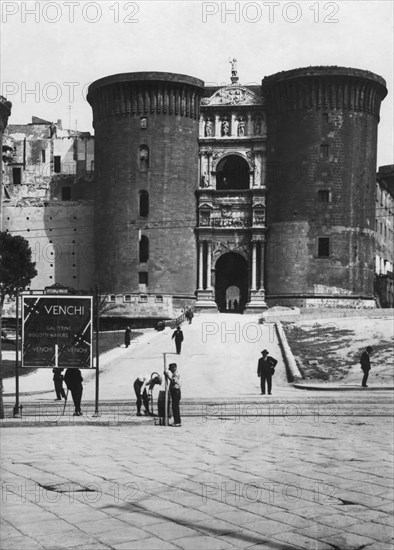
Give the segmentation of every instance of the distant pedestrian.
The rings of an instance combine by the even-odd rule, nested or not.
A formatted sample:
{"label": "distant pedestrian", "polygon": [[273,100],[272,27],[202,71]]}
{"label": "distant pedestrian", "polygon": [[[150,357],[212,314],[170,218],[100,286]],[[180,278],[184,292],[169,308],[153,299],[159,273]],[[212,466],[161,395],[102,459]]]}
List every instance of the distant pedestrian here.
{"label": "distant pedestrian", "polygon": [[128,348],[130,344],[131,338],[131,331],[130,327],[127,327],[125,331],[124,338],[125,347]]}
{"label": "distant pedestrian", "polygon": [[231,298],[228,302],[228,309],[231,310],[232,304]]}
{"label": "distant pedestrian", "polygon": [[262,350],[262,357],[258,360],[257,376],[260,377],[261,394],[265,394],[265,386],[267,381],[267,386],[268,394],[271,395],[272,385],[272,377],[275,371],[275,367],[277,363],[277,360],[270,356],[268,350]]}
{"label": "distant pedestrian", "polygon": [[189,324],[191,324],[194,316],[193,312],[189,306],[186,310],[185,314],[186,320],[187,318]]}
{"label": "distant pedestrian", "polygon": [[63,378],[62,371],[65,369],[59,368],[56,368],[52,369],[53,374],[53,378],[56,395],[57,396],[56,400],[61,400],[62,398],[66,399],[66,395],[63,386],[63,382],[64,376]]}
{"label": "distant pedestrian", "polygon": [[238,303],[237,299],[234,299],[233,306],[235,311],[239,310],[238,309]]}
{"label": "distant pedestrian", "polygon": [[144,411],[146,415],[150,415],[154,412],[149,410],[149,398],[148,391],[151,391],[156,384],[161,385],[162,381],[161,376],[156,373],[156,375],[151,377],[147,375],[141,375],[135,380],[134,385],[134,389],[136,397],[137,416],[142,416],[141,411],[141,406],[143,402],[144,407]]}
{"label": "distant pedestrian", "polygon": [[178,354],[180,354],[183,340],[184,340],[183,333],[179,325],[178,325],[171,338],[175,340],[176,352]]}
{"label": "distant pedestrian", "polygon": [[171,399],[173,418],[173,427],[181,427],[180,405],[181,395],[181,389],[180,376],[177,369],[177,365],[175,363],[171,363],[168,368],[163,371],[170,385],[169,388]]}
{"label": "distant pedestrian", "polygon": [[72,397],[74,404],[75,409],[74,416],[82,416],[81,407],[81,401],[83,389],[82,385],[83,379],[80,370],[76,368],[68,368],[64,376],[64,380],[68,388],[71,392]]}
{"label": "distant pedestrian", "polygon": [[361,370],[363,371],[364,375],[362,381],[362,387],[368,387],[367,382],[369,374],[371,368],[370,361],[370,356],[373,350],[372,346],[368,346],[365,351],[363,351],[360,358]]}

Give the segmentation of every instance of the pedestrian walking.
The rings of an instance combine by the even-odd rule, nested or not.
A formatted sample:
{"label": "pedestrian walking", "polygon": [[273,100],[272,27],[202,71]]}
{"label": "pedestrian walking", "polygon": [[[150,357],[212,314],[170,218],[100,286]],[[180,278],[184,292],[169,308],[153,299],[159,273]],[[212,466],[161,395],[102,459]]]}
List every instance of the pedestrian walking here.
{"label": "pedestrian walking", "polygon": [[369,373],[371,369],[370,360],[370,356],[373,350],[372,346],[368,346],[362,353],[360,357],[361,370],[363,371],[362,387],[368,387],[367,384]]}
{"label": "pedestrian walking", "polygon": [[179,325],[178,325],[171,338],[175,340],[176,352],[178,354],[180,354],[183,340],[184,340],[183,333]]}
{"label": "pedestrian walking", "polygon": [[63,378],[62,371],[65,369],[59,368],[56,368],[52,369],[53,374],[53,378],[56,395],[57,396],[56,400],[62,400],[62,398],[66,399],[66,395],[63,386],[63,382],[64,376]]}
{"label": "pedestrian walking", "polygon": [[67,386],[71,393],[74,404],[75,409],[74,416],[82,416],[81,407],[81,400],[82,396],[83,388],[82,384],[83,380],[81,372],[78,368],[68,368],[65,373],[64,380]]}
{"label": "pedestrian walking", "polygon": [[152,391],[153,387],[157,384],[161,385],[162,379],[160,375],[156,374],[155,376],[141,375],[135,380],[134,385],[134,389],[136,397],[137,416],[142,416],[141,411],[141,405],[144,404],[144,411],[146,415],[153,415],[153,411],[150,411],[149,406],[149,397],[148,392]]}
{"label": "pedestrian walking", "polygon": [[125,331],[124,338],[125,347],[128,348],[130,344],[131,338],[131,331],[130,327],[127,327]]}
{"label": "pedestrian walking", "polygon": [[185,314],[186,319],[187,319],[189,324],[191,324],[194,316],[193,311],[192,312],[191,308],[187,307]]}
{"label": "pedestrian walking", "polygon": [[177,364],[171,363],[168,368],[164,370],[164,374],[169,382],[169,390],[171,398],[172,411],[173,415],[173,427],[181,427],[180,405],[181,395],[181,389],[180,376],[177,369]]}
{"label": "pedestrian walking", "polygon": [[277,363],[276,359],[270,356],[267,350],[262,350],[262,357],[258,360],[257,376],[260,377],[261,394],[265,394],[265,387],[267,382],[268,395],[271,395],[272,385],[272,377],[275,372],[275,367]]}

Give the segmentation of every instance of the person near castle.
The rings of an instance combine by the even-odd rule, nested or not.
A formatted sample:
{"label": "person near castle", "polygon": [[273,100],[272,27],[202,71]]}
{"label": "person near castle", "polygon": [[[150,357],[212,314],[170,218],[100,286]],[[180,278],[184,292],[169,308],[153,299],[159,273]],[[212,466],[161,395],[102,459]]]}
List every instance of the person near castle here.
{"label": "person near castle", "polygon": [[164,374],[170,385],[169,388],[169,392],[171,397],[171,401],[173,417],[173,427],[181,427],[180,405],[181,395],[181,389],[180,376],[177,369],[177,364],[171,363],[168,368],[168,370],[165,366]]}
{"label": "person near castle", "polygon": [[267,383],[268,394],[271,395],[272,387],[272,376],[275,371],[275,367],[277,364],[277,360],[269,355],[268,349],[267,351],[266,349],[261,352],[262,356],[258,362],[257,375],[260,379],[261,395],[265,394],[266,384]]}
{"label": "person near castle", "polygon": [[83,380],[81,372],[78,368],[68,368],[65,373],[64,378],[67,387],[71,392],[72,397],[74,404],[75,409],[74,416],[82,416],[81,405],[81,400],[82,396],[83,388],[82,384]]}
{"label": "person near castle", "polygon": [[361,369],[364,373],[362,381],[362,387],[368,387],[367,382],[370,370],[371,370],[370,360],[370,356],[373,350],[372,346],[367,346],[366,350],[363,351],[360,358]]}
{"label": "person near castle", "polygon": [[142,416],[141,411],[141,405],[144,404],[144,411],[146,415],[152,415],[154,411],[150,411],[149,406],[149,399],[148,390],[150,393],[156,384],[161,385],[162,383],[162,379],[160,375],[156,373],[150,377],[147,375],[141,375],[135,380],[133,385],[136,397],[137,416]]}
{"label": "person near castle", "polygon": [[185,316],[189,324],[192,324],[192,320],[194,316],[192,309],[189,307],[186,308]]}
{"label": "person near castle", "polygon": [[129,326],[125,329],[124,339],[125,347],[128,348],[130,344],[131,340],[131,330]]}
{"label": "person near castle", "polygon": [[56,368],[52,369],[53,374],[53,378],[56,395],[57,396],[56,400],[61,400],[63,397],[66,401],[66,395],[63,386],[63,382],[64,376],[63,378],[62,371],[65,369],[59,368]]}
{"label": "person near castle", "polygon": [[176,352],[178,354],[180,354],[183,340],[184,340],[183,333],[179,325],[178,325],[175,331],[173,332],[172,339],[175,340]]}

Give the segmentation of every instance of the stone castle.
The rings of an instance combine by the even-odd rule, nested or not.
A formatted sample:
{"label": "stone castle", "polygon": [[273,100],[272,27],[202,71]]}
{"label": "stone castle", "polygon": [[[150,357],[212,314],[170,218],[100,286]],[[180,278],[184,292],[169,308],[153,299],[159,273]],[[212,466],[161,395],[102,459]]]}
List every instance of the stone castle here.
{"label": "stone castle", "polygon": [[[56,282],[80,289],[98,286],[108,303],[108,315],[123,317],[171,317],[189,305],[199,310],[259,312],[273,305],[308,307],[366,307],[374,305],[375,237],[375,186],[377,133],[380,105],[387,93],[384,79],[368,71],[333,66],[311,67],[282,72],[263,78],[261,86],[240,84],[235,58],[232,62],[231,83],[225,86],[205,86],[203,81],[186,75],[157,72],[126,73],[105,77],[91,84],[87,98],[93,110],[94,140],[94,167],[93,198],[49,203],[42,211],[41,232],[54,245],[57,232],[61,236],[53,255],[59,259],[50,280],[43,280],[44,286]],[[3,227],[16,228],[16,211],[6,220],[6,206]],[[56,230],[56,223],[62,227],[62,233]],[[49,273],[47,264],[41,273]],[[66,252],[65,238],[70,245]]]}

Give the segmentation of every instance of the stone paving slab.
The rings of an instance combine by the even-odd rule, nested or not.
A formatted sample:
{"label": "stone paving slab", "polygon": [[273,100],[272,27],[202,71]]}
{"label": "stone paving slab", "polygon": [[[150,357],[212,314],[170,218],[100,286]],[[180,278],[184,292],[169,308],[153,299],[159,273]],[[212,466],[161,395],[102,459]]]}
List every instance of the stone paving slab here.
{"label": "stone paving slab", "polygon": [[[336,423],[320,423],[311,418],[290,422],[285,417],[259,418],[257,422],[186,418],[180,430],[143,425],[107,427],[103,426],[82,426],[9,428],[2,433],[2,491],[3,541],[5,549],[33,548],[93,548],[148,549],[243,548],[344,550],[381,545],[387,550],[392,547],[393,497],[385,483],[392,481],[392,447],[387,444],[387,434],[393,431],[393,418],[388,415],[385,419],[367,416],[361,427],[352,416],[339,418]],[[365,404],[366,411],[373,410],[373,405]],[[373,463],[374,474],[367,477]]]}

